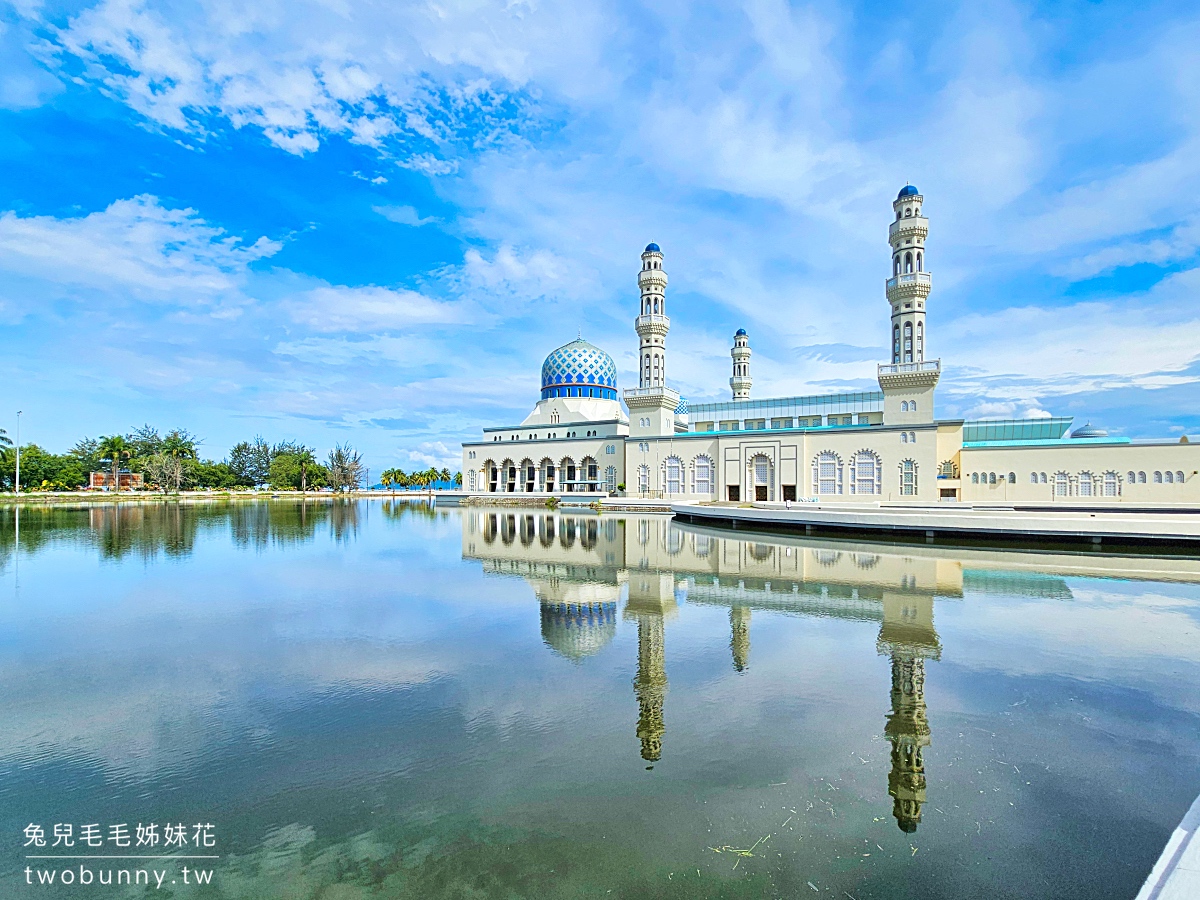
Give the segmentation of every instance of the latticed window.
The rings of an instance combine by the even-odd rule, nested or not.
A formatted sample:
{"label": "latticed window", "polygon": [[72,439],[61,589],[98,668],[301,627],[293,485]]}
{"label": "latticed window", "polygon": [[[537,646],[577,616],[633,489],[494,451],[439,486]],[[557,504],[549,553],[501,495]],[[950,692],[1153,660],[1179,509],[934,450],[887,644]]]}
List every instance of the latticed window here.
{"label": "latticed window", "polygon": [[645,492],[649,489],[648,484],[648,480],[649,470],[647,465],[641,465],[638,470],[638,487],[641,492]]}
{"label": "latticed window", "polygon": [[841,461],[834,453],[827,451],[818,455],[814,461],[812,468],[813,482],[813,490],[815,494],[842,494],[843,478]]}
{"label": "latticed window", "polygon": [[760,456],[755,458],[754,469],[755,485],[767,485],[769,476],[769,465],[766,458]]}
{"label": "latticed window", "polygon": [[681,479],[681,463],[679,459],[675,457],[669,457],[666,462],[666,489],[668,493],[680,493],[681,489],[680,485]]}
{"label": "latticed window", "polygon": [[878,459],[872,452],[860,451],[854,458],[851,464],[851,493],[858,495],[872,495],[881,493],[881,467]]}
{"label": "latticed window", "polygon": [[605,477],[606,489],[611,492],[616,490],[616,469],[613,465],[606,468]]}
{"label": "latticed window", "polygon": [[1078,486],[1078,494],[1082,497],[1089,497],[1093,496],[1093,475],[1089,472],[1082,472],[1079,477]]}
{"label": "latticed window", "polygon": [[1054,491],[1056,496],[1067,497],[1070,493],[1070,480],[1067,473],[1060,472],[1055,475],[1054,480]]}
{"label": "latticed window", "polygon": [[1114,497],[1119,495],[1119,479],[1117,473],[1112,471],[1104,473],[1103,488],[1103,495],[1106,497]]}
{"label": "latticed window", "polygon": [[710,494],[712,491],[712,464],[708,457],[702,456],[697,458],[695,465],[695,492],[698,494]]}
{"label": "latticed window", "polygon": [[904,460],[900,466],[900,474],[901,494],[904,496],[916,496],[918,491],[917,474],[917,465],[915,461],[911,460]]}

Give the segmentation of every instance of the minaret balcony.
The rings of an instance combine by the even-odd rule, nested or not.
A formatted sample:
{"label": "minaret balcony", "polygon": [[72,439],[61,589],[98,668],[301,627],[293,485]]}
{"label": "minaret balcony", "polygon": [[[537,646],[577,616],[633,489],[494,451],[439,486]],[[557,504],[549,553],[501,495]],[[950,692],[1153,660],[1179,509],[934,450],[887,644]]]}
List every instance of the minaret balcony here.
{"label": "minaret balcony", "polygon": [[931,275],[927,272],[912,272],[894,276],[886,280],[886,292],[889,302],[900,300],[923,299],[927,297],[931,290]]}
{"label": "minaret balcony", "polygon": [[644,269],[639,271],[638,276],[639,287],[643,288],[649,284],[653,284],[663,288],[668,284],[668,278],[666,272],[660,269]]}
{"label": "minaret balcony", "polygon": [[644,314],[635,318],[635,327],[639,336],[646,334],[666,335],[670,327],[670,320],[668,316],[659,314]]}
{"label": "minaret balcony", "polygon": [[912,240],[919,239],[923,241],[928,236],[928,219],[924,217],[909,217],[892,221],[889,226],[889,242],[894,248],[898,248],[901,242],[905,240]]}

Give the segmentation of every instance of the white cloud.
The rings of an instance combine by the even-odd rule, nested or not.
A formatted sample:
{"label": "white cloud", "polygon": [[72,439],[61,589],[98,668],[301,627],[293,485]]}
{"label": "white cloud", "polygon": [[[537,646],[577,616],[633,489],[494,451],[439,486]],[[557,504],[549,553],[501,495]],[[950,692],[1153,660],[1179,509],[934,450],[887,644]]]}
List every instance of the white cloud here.
{"label": "white cloud", "polygon": [[69,288],[84,287],[106,291],[111,297],[127,293],[141,300],[186,305],[234,298],[241,289],[251,263],[277,253],[282,245],[263,236],[250,244],[205,221],[195,209],[166,209],[155,196],[142,195],[114,202],[103,210],[73,219],[44,216],[23,217],[12,211],[0,214],[0,269],[9,274]]}
{"label": "white cloud", "polygon": [[382,216],[386,219],[397,224],[419,227],[440,221],[435,217],[428,217],[422,218],[414,207],[403,205],[395,206],[377,205],[372,207],[373,211]]}
{"label": "white cloud", "polygon": [[411,290],[373,286],[353,287],[329,285],[312,289],[295,296],[284,303],[293,320],[316,331],[335,332],[413,331],[418,326],[455,324],[479,320],[478,314],[472,312],[464,302],[440,301]]}

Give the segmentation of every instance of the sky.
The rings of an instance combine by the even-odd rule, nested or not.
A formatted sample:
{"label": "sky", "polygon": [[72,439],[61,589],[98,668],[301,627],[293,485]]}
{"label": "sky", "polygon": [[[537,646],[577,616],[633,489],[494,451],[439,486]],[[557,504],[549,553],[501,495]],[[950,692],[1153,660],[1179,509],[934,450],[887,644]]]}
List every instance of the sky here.
{"label": "sky", "polygon": [[211,459],[253,436],[360,448],[372,469],[458,466],[460,441],[479,438],[483,426],[517,424],[537,401],[542,358],[579,334],[614,356],[621,387],[636,385],[636,276],[646,242],[662,245],[669,285],[669,378],[691,403],[728,399],[732,332],[749,330],[755,397],[875,388],[875,364],[887,360],[890,201],[908,181],[920,188],[929,222],[928,354],[943,359],[936,414],[941,418],[1070,415],[1134,438],[1200,434],[1200,7],[1188,2],[791,4],[777,0],[639,4],[628,0],[226,1],[0,2],[0,378],[5,386],[0,426],[42,446],[62,453],[81,437],[124,432],[144,424],[195,431]]}

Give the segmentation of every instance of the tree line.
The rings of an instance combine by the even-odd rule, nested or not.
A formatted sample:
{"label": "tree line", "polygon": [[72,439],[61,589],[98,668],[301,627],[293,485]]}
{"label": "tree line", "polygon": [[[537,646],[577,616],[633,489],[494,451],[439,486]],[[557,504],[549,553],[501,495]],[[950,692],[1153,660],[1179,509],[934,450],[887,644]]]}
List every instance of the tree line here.
{"label": "tree line", "polygon": [[[315,448],[293,441],[270,443],[261,436],[236,444],[225,459],[218,461],[201,457],[199,437],[184,428],[174,429],[162,434],[149,424],[128,433],[81,439],[64,454],[55,454],[33,443],[20,447],[20,478],[22,491],[74,490],[86,486],[92,472],[106,472],[116,485],[122,472],[140,472],[146,489],[161,490],[263,488],[306,491],[330,488],[338,492],[363,488],[369,474],[360,453],[348,444],[336,444],[322,460],[317,457]],[[447,469],[408,474],[398,469],[386,469],[384,485],[398,487],[428,486],[439,481],[461,483],[461,476],[451,477]],[[0,490],[13,490],[16,476],[16,449],[5,431],[0,428]]]}

